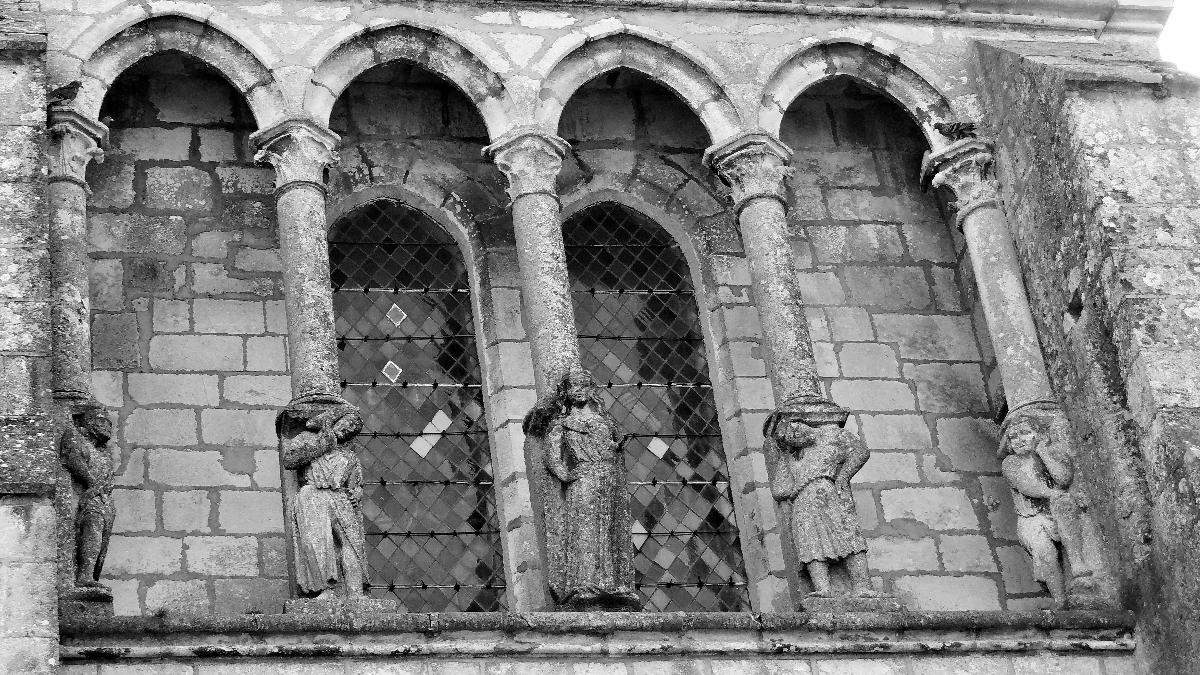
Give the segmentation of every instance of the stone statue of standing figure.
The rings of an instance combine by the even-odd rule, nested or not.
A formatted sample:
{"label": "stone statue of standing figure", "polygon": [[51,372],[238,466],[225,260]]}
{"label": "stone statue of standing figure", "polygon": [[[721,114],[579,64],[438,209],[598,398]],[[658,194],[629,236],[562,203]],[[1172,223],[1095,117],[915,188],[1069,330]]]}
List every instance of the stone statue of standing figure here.
{"label": "stone statue of standing figure", "polygon": [[1073,490],[1075,465],[1070,446],[1067,418],[1058,405],[1052,402],[1033,402],[1010,412],[1001,427],[1001,440],[998,453],[1002,460],[1001,469],[1011,488],[1017,517],[1017,532],[1019,540],[1031,557],[1033,577],[1046,586],[1057,608],[1071,606],[1075,608],[1106,605],[1092,566],[1088,561],[1086,502],[1077,491]]}
{"label": "stone statue of standing figure", "polygon": [[587,371],[575,370],[563,378],[552,395],[539,402],[525,417],[523,427],[532,461],[541,463],[541,493],[550,593],[560,608],[579,611],[640,609],[641,602],[634,588],[630,501],[622,452],[623,437],[615,419],[602,405],[596,383]]}
{"label": "stone statue of standing figure", "polygon": [[[773,497],[782,505],[797,561],[806,569],[814,590],[801,602],[808,611],[855,611],[899,609],[898,604],[875,590],[871,583],[866,556],[868,547],[861,533],[850,486],[851,478],[867,463],[870,453],[858,436],[843,429],[849,412],[830,401],[816,395],[797,395],[788,399],[766,419],[764,426],[764,443],[767,457],[776,461],[771,487]],[[851,581],[848,597],[838,598],[829,579],[831,566],[843,565]]]}
{"label": "stone statue of standing figure", "polygon": [[59,456],[70,483],[70,491],[74,507],[64,518],[71,521],[73,538],[74,590],[66,599],[111,601],[111,590],[99,583],[115,518],[115,509],[112,493],[114,486],[113,464],[108,443],[112,436],[112,425],[103,406],[92,399],[76,405],[72,411],[71,424],[64,430],[59,443]]}
{"label": "stone statue of standing figure", "polygon": [[323,597],[362,598],[366,575],[365,536],[361,507],[363,475],[352,441],[362,429],[363,421],[357,409],[338,396],[318,394],[292,401],[277,417],[276,429],[280,439],[281,461],[284,468],[300,472],[300,487],[290,499],[290,523],[299,590],[302,594]]}

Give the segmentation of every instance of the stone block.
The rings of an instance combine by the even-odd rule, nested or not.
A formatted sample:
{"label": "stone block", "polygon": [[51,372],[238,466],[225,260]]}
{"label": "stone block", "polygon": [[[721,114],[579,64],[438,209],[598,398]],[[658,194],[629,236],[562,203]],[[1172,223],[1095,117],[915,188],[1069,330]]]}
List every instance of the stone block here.
{"label": "stone block", "polygon": [[[1017,654],[1012,657],[1011,662],[1013,675],[1101,675],[1100,663],[1096,656],[1084,654]],[[1105,675],[1134,675],[1139,670],[1113,670],[1106,665]]]}
{"label": "stone block", "polygon": [[5,636],[4,641],[4,649],[0,651],[0,672],[6,673],[39,674],[56,673],[60,672],[57,667],[59,650],[56,640],[51,637],[13,636]]}
{"label": "stone block", "polygon": [[170,403],[190,405],[219,405],[220,400],[217,375],[151,373],[129,373],[127,377],[129,396],[132,401],[139,405]]}
{"label": "stone block", "polygon": [[191,265],[193,277],[192,289],[195,293],[207,295],[234,294],[246,294],[264,297],[275,295],[277,285],[274,279],[263,277],[235,278],[230,276],[224,264],[210,263],[195,263]]}
{"label": "stone block", "polygon": [[900,537],[873,537],[868,540],[868,553],[870,569],[876,572],[899,571],[938,571],[940,568],[937,551],[933,542],[929,539],[912,539]]}
{"label": "stone block", "polygon": [[987,538],[979,535],[944,535],[939,538],[939,547],[943,563],[947,571],[961,571],[994,572],[998,570]]}
{"label": "stone block", "polygon": [[190,212],[211,210],[213,203],[213,186],[211,174],[194,167],[152,167],[145,171],[146,195],[145,203],[147,208],[165,211],[181,211]]}
{"label": "stone block", "polygon": [[164,128],[160,127],[136,127],[134,128],[114,129],[111,135],[111,143],[122,153],[127,154],[139,160],[159,160],[188,161],[192,139],[192,129],[185,127]]}
{"label": "stone block", "polygon": [[979,530],[979,522],[972,505],[965,491],[960,488],[942,486],[944,487],[922,487],[887,489],[881,491],[880,496],[885,520],[914,520],[934,530]]}
{"label": "stone block", "polygon": [[211,612],[211,608],[206,581],[197,579],[184,581],[170,580],[161,580],[148,584],[145,596],[145,610],[149,613],[160,611],[184,614],[205,614]]}
{"label": "stone block", "polygon": [[871,449],[912,449],[933,447],[928,426],[924,418],[918,415],[863,415],[858,416],[866,444]]}
{"label": "stone block", "polygon": [[260,406],[285,406],[291,398],[291,378],[286,375],[232,375],[224,378],[222,389],[223,395],[226,400],[236,403]]}
{"label": "stone block", "polygon": [[239,270],[254,272],[282,272],[282,263],[279,251],[275,249],[259,249],[242,247],[238,251],[234,260],[234,267]]}
{"label": "stone block", "polygon": [[834,341],[871,341],[875,339],[875,333],[870,316],[866,310],[860,308],[844,307],[830,307],[825,310],[832,335]]}
{"label": "stone block", "polygon": [[774,398],[770,380],[766,378],[736,377],[735,382],[739,406],[743,409],[756,410],[771,410],[774,406]]}
{"label": "stone block", "polygon": [[226,533],[275,533],[283,531],[283,495],[278,491],[238,491],[222,490],[219,495],[218,514],[220,526]]}
{"label": "stone block", "polygon": [[222,192],[226,194],[272,194],[275,189],[275,171],[270,168],[247,166],[233,166],[231,167],[217,167],[216,173],[220,183]]}
{"label": "stone block", "polygon": [[255,469],[253,476],[255,486],[261,488],[281,488],[281,477],[278,451],[274,449],[257,450],[254,454],[255,460]]}
{"label": "stone block", "polygon": [[856,150],[825,151],[806,151],[802,150],[795,153],[794,161],[795,171],[794,181],[836,187],[868,187],[880,185],[873,153]]}
{"label": "stone block", "polygon": [[154,449],[148,453],[150,480],[173,486],[198,487],[232,486],[241,487],[250,487],[250,477],[227,470],[222,464],[222,454],[217,451]]}
{"label": "stone block", "polygon": [[954,312],[963,310],[963,305],[956,273],[953,268],[933,266],[930,270],[933,281],[932,289],[936,308],[943,311]]}
{"label": "stone block", "polygon": [[119,313],[115,314],[95,314],[92,319],[92,364],[96,369],[135,370],[140,367],[140,355],[139,344],[140,336],[137,315],[133,313]]}
{"label": "stone block", "polygon": [[246,342],[246,371],[275,372],[282,372],[287,370],[285,339],[281,337],[249,337]]}
{"label": "stone block", "polygon": [[882,483],[894,481],[908,483],[920,483],[920,477],[918,472],[916,456],[910,453],[884,452],[873,452],[866,464],[852,479],[852,483]]}
{"label": "stone block", "polygon": [[90,252],[137,253],[159,256],[182,255],[186,239],[184,219],[178,216],[152,216],[124,213],[93,213],[88,218]]}
{"label": "stone block", "polygon": [[150,79],[150,83],[147,100],[157,112],[157,119],[161,122],[185,124],[208,124],[234,121],[231,97],[236,91],[225,82],[217,78],[207,79],[192,77],[155,77]]}
{"label": "stone block", "polygon": [[169,371],[239,371],[244,369],[243,350],[243,339],[235,336],[205,335],[156,335],[150,339],[149,357],[151,366],[155,369]]}
{"label": "stone block", "polygon": [[130,444],[146,445],[187,446],[197,442],[195,412],[191,410],[167,409],[136,409],[126,418],[124,426],[124,440]]}
{"label": "stone block", "polygon": [[894,378],[899,377],[899,365],[895,348],[888,345],[876,343],[862,343],[854,342],[842,344],[837,351],[842,376],[849,377]]}
{"label": "stone block", "polygon": [[142,614],[139,593],[139,583],[138,579],[118,580],[105,577],[103,583],[112,590],[113,600],[113,608],[115,616],[136,616]]}
{"label": "stone block", "polygon": [[168,531],[197,532],[206,532],[211,531],[210,521],[211,501],[207,492],[198,490],[190,490],[175,492],[162,492],[162,516],[164,529]]}
{"label": "stone block", "polygon": [[908,411],[915,410],[915,400],[909,385],[904,382],[893,380],[839,380],[832,383],[831,391],[833,400],[839,404],[852,410],[881,411]]}
{"label": "stone block", "polygon": [[191,304],[185,300],[175,300],[154,298],[152,308],[152,326],[155,333],[179,333],[191,331]]}
{"label": "stone block", "polygon": [[920,360],[944,360],[975,361],[980,358],[970,318],[965,316],[914,315],[908,314],[876,314],[873,319],[881,342],[896,342],[899,346],[901,358]]}
{"label": "stone block", "polygon": [[267,332],[277,334],[284,335],[288,334],[286,307],[284,301],[279,300],[265,302],[266,328]]}
{"label": "stone block", "polygon": [[846,293],[839,278],[833,272],[797,272],[797,285],[800,290],[802,301],[805,305],[842,305],[846,303]]}
{"label": "stone block", "polygon": [[1039,582],[1035,580],[1030,566],[1031,562],[1028,553],[1020,546],[1002,546],[997,548],[996,553],[1000,563],[1000,569],[1006,594],[1029,594],[1046,592]]}
{"label": "stone block", "polygon": [[909,266],[845,266],[839,269],[849,291],[849,304],[887,309],[903,309],[926,310],[932,307],[929,283],[922,268]]}
{"label": "stone block", "polygon": [[949,229],[944,223],[932,221],[923,221],[913,222],[909,219],[900,226],[910,255],[917,261],[927,261],[945,263],[952,263],[956,261],[956,256],[954,242],[950,235]]}
{"label": "stone block", "polygon": [[275,446],[277,442],[274,426],[276,412],[272,410],[252,410],[206,409],[201,411],[201,435],[204,442],[221,445]]}
{"label": "stone block", "polygon": [[287,561],[288,557],[287,548],[288,550],[287,540],[282,537],[259,537],[262,566],[261,572],[263,576],[274,577],[288,577]]}
{"label": "stone block", "polygon": [[93,394],[100,403],[108,407],[119,408],[124,405],[124,373],[119,371],[93,370],[91,376]]}
{"label": "stone block", "polygon": [[988,510],[988,516],[990,527],[993,537],[1011,540],[1017,540],[1016,523],[1017,519],[1013,504],[1011,490],[1006,479],[998,476],[980,476],[979,480],[983,491],[983,498]]}
{"label": "stone block", "polygon": [[116,511],[116,518],[113,528],[113,532],[121,533],[136,532],[150,532],[157,529],[156,524],[155,492],[145,490],[115,489],[112,494],[114,504]]}
{"label": "stone block", "polygon": [[811,342],[813,352],[814,363],[818,377],[829,378],[835,378],[839,376],[840,372],[836,355],[832,344],[828,342],[820,342],[815,341]]}
{"label": "stone block", "polygon": [[7,562],[35,562],[52,560],[56,554],[56,517],[53,505],[48,498],[33,498],[23,495],[2,495],[0,499],[0,559]]}
{"label": "stone block", "polygon": [[93,310],[97,310],[109,312],[119,312],[124,306],[124,268],[120,259],[100,259],[93,260],[89,272],[89,280],[92,306]]}
{"label": "stone block", "polygon": [[190,536],[184,538],[185,567],[190,573],[217,576],[257,576],[259,572],[258,553],[258,539],[253,537],[211,536]]}
{"label": "stone block", "polygon": [[237,159],[237,141],[231,132],[219,129],[198,129],[200,161],[209,162],[233,161]]}
{"label": "stone block", "polygon": [[226,259],[229,254],[229,247],[233,243],[241,240],[241,233],[228,231],[209,231],[199,233],[192,237],[190,244],[192,256],[198,258]]}
{"label": "stone block", "polygon": [[88,199],[88,209],[125,209],[133,205],[136,195],[134,186],[135,170],[132,157],[115,154],[99,164],[93,162],[88,165],[86,173],[87,181],[93,192]]}
{"label": "stone block", "polygon": [[246,613],[277,614],[283,611],[284,602],[290,598],[290,582],[282,579],[218,579],[214,581],[215,589],[215,611],[220,614],[242,614]]}
{"label": "stone block", "polygon": [[263,303],[258,301],[207,299],[196,299],[193,303],[193,315],[196,333],[261,334],[265,329],[265,323]]}
{"label": "stone block", "polygon": [[733,340],[741,338],[761,338],[762,334],[761,325],[761,319],[757,308],[750,306],[735,306],[721,309],[721,315],[725,325],[726,333],[726,339]]}
{"label": "stone block", "polygon": [[105,573],[119,575],[172,574],[182,570],[182,541],[176,538],[157,536],[134,536],[112,535],[105,564]]}
{"label": "stone block", "polygon": [[881,657],[877,656],[871,658],[829,659],[823,659],[815,661],[816,675],[907,675],[908,671],[903,658],[895,657]]}
{"label": "stone block", "polygon": [[961,364],[933,363],[914,364],[905,364],[904,371],[905,378],[915,382],[920,409],[925,412],[947,412],[954,413],[989,412],[990,408],[981,368],[977,363]]}
{"label": "stone block", "polygon": [[979,576],[914,575],[897,578],[893,583],[893,587],[898,594],[908,597],[910,608],[927,611],[993,611],[1001,609],[996,581],[990,578]]}
{"label": "stone block", "polygon": [[734,373],[740,376],[757,377],[763,377],[767,375],[765,363],[762,354],[763,348],[755,342],[731,342],[728,347]]}
{"label": "stone block", "polygon": [[981,418],[941,418],[936,421],[938,448],[949,459],[952,467],[958,471],[981,472],[1000,472],[1000,462],[996,454],[999,444],[999,427],[989,419]]}

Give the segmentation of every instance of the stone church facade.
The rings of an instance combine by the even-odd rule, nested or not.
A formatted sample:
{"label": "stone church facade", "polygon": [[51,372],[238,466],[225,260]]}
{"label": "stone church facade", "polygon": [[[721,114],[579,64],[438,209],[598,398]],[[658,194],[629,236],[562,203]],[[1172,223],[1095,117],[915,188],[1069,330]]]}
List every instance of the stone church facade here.
{"label": "stone church facade", "polygon": [[582,3],[103,0],[0,0],[0,187],[2,383],[0,473],[0,669],[7,672],[800,673],[1189,673],[1200,667],[1200,350],[1200,124],[1198,83],[1157,61],[1154,44],[1171,2],[1108,0],[928,2],[594,0]]}

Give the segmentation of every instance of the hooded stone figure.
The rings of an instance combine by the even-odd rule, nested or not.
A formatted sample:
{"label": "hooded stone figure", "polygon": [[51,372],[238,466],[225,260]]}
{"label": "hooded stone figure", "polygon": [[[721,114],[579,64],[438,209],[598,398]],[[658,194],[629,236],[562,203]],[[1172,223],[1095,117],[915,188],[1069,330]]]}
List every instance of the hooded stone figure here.
{"label": "hooded stone figure", "polygon": [[290,524],[300,591],[307,595],[361,597],[366,579],[365,533],[361,508],[363,472],[351,440],[363,429],[363,421],[357,409],[339,397],[331,395],[315,395],[294,401],[277,416],[276,426],[281,446],[281,461],[284,468],[300,472],[300,488],[290,501]]}
{"label": "hooded stone figure", "polygon": [[640,608],[641,601],[634,589],[633,552],[631,530],[630,498],[622,452],[623,437],[614,417],[603,408],[595,382],[587,371],[575,370],[563,378],[553,394],[542,400],[528,413],[522,426],[527,438],[527,450],[540,478],[548,580],[553,600],[562,608],[576,610],[631,610]]}
{"label": "hooded stone figure", "polygon": [[113,465],[108,444],[112,436],[112,425],[103,407],[95,401],[86,401],[77,405],[72,414],[72,423],[64,431],[59,444],[59,454],[65,473],[69,476],[74,505],[73,518],[75,583],[76,595],[105,599],[111,597],[109,589],[99,583],[116,514],[112,493],[114,486]]}

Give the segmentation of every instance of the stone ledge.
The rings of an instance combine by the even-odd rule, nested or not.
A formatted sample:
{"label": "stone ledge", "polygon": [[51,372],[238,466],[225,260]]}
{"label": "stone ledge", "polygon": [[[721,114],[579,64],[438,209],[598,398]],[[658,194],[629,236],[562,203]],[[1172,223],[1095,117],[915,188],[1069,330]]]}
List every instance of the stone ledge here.
{"label": "stone ledge", "polygon": [[477,657],[520,656],[745,655],[1054,651],[1059,652],[1124,652],[1134,650],[1134,614],[1122,611],[1038,611],[1030,612],[907,612],[850,614],[648,613],[456,613],[359,616],[355,618],[291,615],[124,617],[68,617],[61,626],[63,660],[92,660],[299,657],[364,657],[389,655]]}

